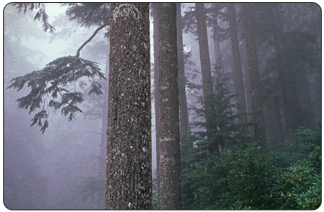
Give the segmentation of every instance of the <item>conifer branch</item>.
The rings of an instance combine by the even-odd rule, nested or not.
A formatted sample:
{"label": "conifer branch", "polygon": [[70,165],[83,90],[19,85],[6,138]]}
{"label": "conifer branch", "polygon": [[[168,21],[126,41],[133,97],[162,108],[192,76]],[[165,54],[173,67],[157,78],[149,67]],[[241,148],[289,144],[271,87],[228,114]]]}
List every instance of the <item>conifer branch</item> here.
{"label": "conifer branch", "polygon": [[100,30],[109,25],[110,24],[105,24],[96,29],[92,36],[82,44],[78,50],[77,49],[76,57],[79,57],[80,53],[80,52],[84,46],[90,42]]}
{"label": "conifer branch", "polygon": [[[36,9],[40,8],[37,12],[34,18],[34,20],[41,20],[43,24],[43,29],[46,33],[49,29],[50,33],[54,33],[55,29],[48,21],[48,16],[45,9],[45,4],[43,3],[15,3],[13,4],[17,6],[18,12],[24,11],[22,12],[26,13],[27,11],[27,9],[32,12],[35,8]],[[29,6],[29,10],[28,8]]]}

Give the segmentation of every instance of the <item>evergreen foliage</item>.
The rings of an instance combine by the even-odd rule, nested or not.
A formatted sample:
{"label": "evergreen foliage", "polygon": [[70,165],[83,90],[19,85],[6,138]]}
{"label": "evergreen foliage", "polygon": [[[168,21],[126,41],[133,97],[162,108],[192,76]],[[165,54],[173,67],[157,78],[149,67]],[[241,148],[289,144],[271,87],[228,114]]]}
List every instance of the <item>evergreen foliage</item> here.
{"label": "evergreen foliage", "polygon": [[[293,209],[315,209],[319,207],[321,202],[321,131],[315,131],[304,127],[297,130],[293,139],[281,142],[277,145],[271,146],[266,149],[263,148],[264,142],[258,141],[248,136],[247,125],[238,125],[237,121],[241,114],[234,113],[236,106],[230,102],[234,97],[225,86],[229,77],[218,74],[213,80],[215,105],[213,114],[206,114],[214,116],[212,137],[207,139],[205,128],[207,123],[203,120],[194,122],[193,126],[195,130],[189,138],[193,147],[187,156],[182,156],[182,184],[183,198],[182,203],[184,209]],[[205,117],[205,108],[200,109],[192,108],[198,118]],[[204,103],[200,97],[200,104]]]}
{"label": "evergreen foliage", "polygon": [[[263,4],[253,4],[256,37],[259,50],[258,55],[261,59],[262,95],[267,101],[275,96],[280,98],[279,117],[281,122],[280,110],[284,109],[283,90],[282,85],[286,85],[288,107],[291,114],[287,117],[291,119],[295,133],[291,138],[279,141],[265,149],[264,143],[250,137],[247,129],[248,123],[240,124],[239,120],[243,114],[238,114],[238,105],[233,104],[235,97],[226,86],[231,77],[218,71],[223,67],[216,67],[213,82],[213,93],[206,97],[213,105],[212,110],[206,110],[203,97],[197,97],[197,102],[202,108],[191,107],[197,117],[191,124],[193,131],[180,146],[187,153],[182,155],[182,172],[181,176],[182,190],[182,205],[185,209],[317,209],[321,203],[321,130],[312,125],[309,117],[314,116],[309,89],[310,84],[309,78],[316,78],[312,74],[317,71],[321,74],[321,54],[319,30],[310,28],[315,25],[316,14],[307,16],[303,12],[311,14],[313,5],[261,3]],[[106,79],[97,63],[79,57],[80,51],[95,36],[97,32],[110,24],[110,3],[61,3],[67,7],[66,15],[81,26],[88,27],[94,26],[98,27],[94,33],[77,51],[76,56],[61,57],[49,63],[42,69],[12,79],[7,89],[23,90],[27,86],[30,90],[26,96],[17,99],[18,107],[29,110],[29,114],[35,113],[30,126],[38,125],[43,134],[49,125],[50,110],[60,110],[62,115],[72,121],[77,113],[83,113],[79,105],[85,100],[85,94],[103,95],[102,87],[98,80]],[[38,171],[29,163],[23,157],[11,157],[29,169],[32,181],[31,183],[15,165],[7,173],[13,180],[3,188],[7,195],[5,201],[8,205],[19,202],[18,208],[23,208],[27,205],[45,205],[45,180],[37,177]],[[221,3],[214,7],[207,3],[204,9],[207,20],[207,25],[215,27],[214,23],[220,23],[215,30],[219,33],[221,42],[226,43],[229,36],[227,3]],[[44,30],[54,34],[55,28],[49,22],[44,3],[14,3],[19,12],[36,11],[34,19],[42,22]],[[84,202],[98,201],[97,193],[105,183],[90,175],[78,187]],[[195,7],[189,7],[182,20],[185,32],[198,33]],[[154,208],[159,208],[156,178],[153,178],[153,193],[152,202]],[[239,38],[245,37],[242,27],[241,5],[237,4]],[[193,62],[189,60],[191,53],[184,55],[187,67],[194,76],[201,73],[192,69]],[[92,56],[98,58],[98,50],[105,52],[107,48],[102,41],[94,46],[96,53]],[[187,88],[198,90],[203,86],[191,84],[187,81]],[[31,196],[27,190],[32,189],[30,185],[35,185],[37,196]],[[211,136],[207,136],[206,128],[211,126],[210,132]],[[12,66],[17,65],[21,69],[20,63],[10,62]],[[13,126],[7,134],[15,134]],[[7,55],[12,54],[13,50],[6,50]],[[16,186],[26,183],[23,189]],[[14,38],[12,45],[17,45]],[[120,101],[115,109],[121,106]],[[22,148],[28,148],[24,143]],[[24,65],[31,66],[25,61]],[[212,117],[208,121],[205,117]],[[126,170],[133,166],[126,166]],[[6,34],[6,40],[10,39]],[[120,164],[126,162],[121,160]],[[66,134],[65,139],[69,140]],[[120,170],[120,165],[116,169]]]}
{"label": "evergreen foliage", "polygon": [[69,115],[68,118],[69,121],[73,120],[76,112],[82,112],[82,110],[76,105],[84,100],[81,90],[84,86],[84,79],[87,79],[91,84],[91,89],[88,94],[94,93],[98,95],[102,94],[102,87],[95,79],[106,79],[104,75],[96,63],[91,61],[76,57],[70,56],[66,57],[62,57],[55,60],[46,65],[46,67],[40,70],[32,72],[20,77],[16,77],[11,80],[12,84],[7,87],[7,89],[13,88],[19,91],[26,85],[32,89],[29,94],[16,100],[18,103],[18,108],[29,109],[29,113],[34,112],[37,108],[41,111],[35,114],[31,126],[37,123],[43,133],[44,133],[49,124],[48,122],[49,108],[61,109],[61,114],[65,116]]}
{"label": "evergreen foliage", "polygon": [[34,18],[34,20],[38,20],[42,21],[43,25],[43,29],[45,32],[49,31],[50,33],[54,33],[55,29],[48,21],[48,16],[46,12],[45,5],[44,3],[14,3],[16,6],[19,12],[23,11],[25,13],[28,11],[26,10],[32,11],[35,9],[39,9],[36,14]]}
{"label": "evergreen foliage", "polygon": [[66,12],[66,15],[70,17],[69,18],[70,20],[74,20],[82,26],[89,27],[94,25],[99,26],[107,24],[109,24],[110,20],[110,8],[109,3],[65,3],[62,5],[68,5],[69,7]]}
{"label": "evergreen foliage", "polygon": [[[183,170],[182,174],[183,196],[183,205],[185,209],[189,208],[194,209],[212,209],[220,197],[219,189],[224,191],[228,189],[227,183],[224,179],[229,167],[227,164],[219,164],[214,161],[223,161],[227,151],[231,151],[233,145],[247,137],[246,130],[246,124],[238,124],[237,121],[240,117],[240,114],[236,114],[233,109],[238,107],[230,102],[235,96],[226,87],[226,81],[230,78],[219,73],[213,79],[214,92],[210,98],[213,99],[214,107],[212,111],[207,113],[204,107],[201,109],[193,108],[198,119],[192,124],[196,131],[192,133],[190,138],[194,148],[190,148],[190,153],[183,157]],[[212,133],[212,136],[207,138],[206,122],[200,118],[206,115],[215,117],[210,124]],[[203,104],[203,98],[198,98],[198,103]],[[218,183],[218,179],[222,179]]]}
{"label": "evergreen foliage", "polygon": [[185,194],[183,197],[183,205],[185,209],[315,209],[319,207],[321,203],[321,135],[321,131],[313,131],[305,128],[301,128],[296,131],[294,139],[295,143],[283,142],[279,146],[271,147],[266,151],[262,148],[262,144],[248,137],[237,138],[237,144],[231,147],[228,151],[209,153],[200,149],[201,144],[194,148],[191,156],[183,159],[191,165],[183,170],[183,186]]}
{"label": "evergreen foliage", "polygon": [[[85,77],[91,84],[91,89],[88,94],[93,93],[97,95],[103,94],[101,84],[96,81],[96,79],[106,79],[104,75],[101,71],[97,63],[79,57],[81,49],[96,35],[98,31],[109,25],[110,15],[110,11],[109,4],[105,3],[62,3],[61,5],[69,6],[66,13],[70,20],[75,20],[82,26],[90,27],[97,24],[99,27],[89,39],[78,49],[75,57],[71,56],[63,57],[56,59],[48,64],[41,70],[30,73],[23,76],[13,78],[7,89],[14,88],[18,91],[22,89],[26,83],[31,89],[29,94],[16,100],[19,108],[29,109],[29,113],[41,108],[40,112],[36,113],[33,117],[31,127],[37,123],[43,134],[50,123],[48,121],[49,113],[49,108],[61,109],[61,114],[68,117],[68,121],[72,121],[76,112],[83,112],[76,104],[83,102],[83,93],[80,91],[88,84],[84,81]],[[41,20],[43,24],[43,28],[45,32],[49,30],[53,34],[55,29],[48,21],[48,16],[46,12],[44,3],[14,3],[20,13],[21,11],[25,12],[39,9],[35,15],[34,20]],[[77,91],[76,87],[77,81],[79,84],[79,90]]]}

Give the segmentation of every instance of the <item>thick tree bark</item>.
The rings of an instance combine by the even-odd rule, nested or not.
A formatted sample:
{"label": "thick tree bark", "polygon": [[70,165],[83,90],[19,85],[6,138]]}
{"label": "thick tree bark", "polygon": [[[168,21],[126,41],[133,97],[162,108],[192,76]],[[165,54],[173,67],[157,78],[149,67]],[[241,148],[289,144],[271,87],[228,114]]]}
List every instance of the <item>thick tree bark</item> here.
{"label": "thick tree bark", "polygon": [[[179,95],[180,117],[180,140],[183,145],[186,141],[187,136],[190,134],[189,118],[186,94],[186,79],[184,67],[183,46],[182,24],[181,23],[181,3],[177,3],[177,34],[178,64],[178,77]],[[190,145],[186,144],[181,146],[186,147],[184,151],[181,152],[185,154],[186,150]]]}
{"label": "thick tree bark", "polygon": [[107,149],[107,162],[106,209],[152,209],[152,185],[151,154],[151,128],[150,61],[149,24],[149,3],[111,3],[110,55],[109,70],[110,68],[109,79],[108,128],[107,133],[109,145]]}
{"label": "thick tree bark", "polygon": [[195,4],[196,10],[197,25],[198,35],[199,49],[201,66],[202,80],[204,100],[205,104],[206,116],[206,122],[207,138],[211,138],[211,131],[213,127],[212,125],[213,121],[213,117],[210,115],[213,110],[213,103],[212,99],[213,91],[212,82],[211,69],[209,52],[208,45],[207,29],[205,13],[204,12],[204,3],[197,3]]}
{"label": "thick tree bark", "polygon": [[254,26],[253,19],[253,14],[252,7],[251,3],[243,3],[244,24],[247,48],[248,63],[249,71],[250,88],[252,104],[252,121],[254,124],[254,137],[259,140],[266,141],[266,133],[264,117],[263,108],[263,102],[261,88],[261,84],[258,64],[257,51],[255,40]]}
{"label": "thick tree bark", "polygon": [[159,3],[158,7],[159,15],[158,13],[159,19],[158,23],[159,29],[159,111],[159,153],[160,157],[159,166],[159,177],[160,199],[160,209],[181,209],[181,174],[180,151],[179,117],[178,82],[177,51],[176,11],[176,3]]}
{"label": "thick tree bark", "polygon": [[229,3],[228,6],[229,15],[230,35],[232,50],[233,62],[234,84],[235,94],[237,95],[236,100],[237,103],[239,107],[238,109],[238,113],[242,115],[241,123],[245,123],[247,122],[245,97],[244,90],[243,78],[241,64],[241,60],[238,41],[237,30],[236,18],[235,5],[234,3]]}

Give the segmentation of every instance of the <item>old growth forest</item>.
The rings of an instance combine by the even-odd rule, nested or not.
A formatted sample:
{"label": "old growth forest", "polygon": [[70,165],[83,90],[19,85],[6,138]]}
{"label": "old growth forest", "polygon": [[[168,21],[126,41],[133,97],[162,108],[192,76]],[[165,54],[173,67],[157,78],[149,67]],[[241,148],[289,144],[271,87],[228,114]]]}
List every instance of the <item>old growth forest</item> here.
{"label": "old growth forest", "polygon": [[314,3],[99,3],[9,3],[4,8],[3,122],[4,126],[3,163],[3,206],[12,209],[193,209],[199,210],[236,209],[317,209],[321,206],[322,134],[322,12],[320,6]]}

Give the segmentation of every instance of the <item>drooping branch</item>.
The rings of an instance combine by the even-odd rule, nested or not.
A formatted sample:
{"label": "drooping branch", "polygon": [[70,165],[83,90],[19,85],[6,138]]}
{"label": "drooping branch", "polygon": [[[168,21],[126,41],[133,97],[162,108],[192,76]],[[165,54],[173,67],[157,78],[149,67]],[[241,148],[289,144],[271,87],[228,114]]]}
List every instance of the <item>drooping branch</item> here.
{"label": "drooping branch", "polygon": [[96,35],[100,30],[109,25],[110,24],[105,24],[96,29],[92,36],[81,45],[77,51],[76,56],[77,57],[79,57],[80,53],[80,52],[84,47],[84,46],[90,42]]}
{"label": "drooping branch", "polygon": [[77,105],[84,101],[83,94],[82,92],[74,91],[69,91],[69,85],[84,77],[87,77],[91,83],[91,89],[88,94],[94,93],[98,95],[102,94],[102,87],[98,82],[94,81],[95,76],[100,78],[98,79],[106,79],[104,75],[101,71],[97,63],[84,59],[71,56],[59,58],[46,65],[43,69],[29,73],[23,76],[16,77],[11,80],[12,84],[7,87],[7,89],[17,89],[18,92],[20,90],[26,85],[32,89],[29,94],[16,100],[18,103],[18,108],[29,109],[29,113],[39,110],[33,117],[31,126],[36,124],[41,127],[41,131],[44,133],[49,124],[47,119],[49,110],[42,107],[42,103],[49,107],[46,108],[61,109],[61,114],[65,116],[69,115],[67,120],[71,121],[75,118],[75,114],[82,111]]}
{"label": "drooping branch", "polygon": [[[55,29],[48,21],[48,16],[45,9],[45,4],[43,3],[14,3],[13,5],[17,6],[18,12],[24,11],[22,12],[26,13],[27,11],[28,10],[32,12],[35,8],[36,9],[40,8],[37,12],[34,18],[34,20],[41,20],[43,24],[43,28],[46,33],[48,31],[53,34],[55,30]],[[29,6],[29,9],[28,8]]]}

